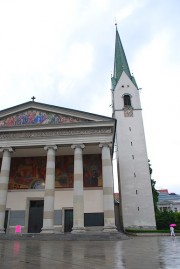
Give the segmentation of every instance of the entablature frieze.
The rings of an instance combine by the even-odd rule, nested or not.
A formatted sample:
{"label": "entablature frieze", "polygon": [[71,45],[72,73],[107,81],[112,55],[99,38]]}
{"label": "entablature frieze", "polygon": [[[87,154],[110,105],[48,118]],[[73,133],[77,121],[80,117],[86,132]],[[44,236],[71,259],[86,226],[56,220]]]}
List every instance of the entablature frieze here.
{"label": "entablature frieze", "polygon": [[69,137],[77,135],[85,135],[83,136],[90,135],[111,135],[113,132],[113,128],[111,127],[105,127],[103,128],[90,128],[72,129],[68,129],[54,130],[50,130],[22,131],[16,132],[18,131],[4,132],[0,132],[0,140],[10,139],[14,139],[35,138],[60,137],[64,137],[65,136]]}

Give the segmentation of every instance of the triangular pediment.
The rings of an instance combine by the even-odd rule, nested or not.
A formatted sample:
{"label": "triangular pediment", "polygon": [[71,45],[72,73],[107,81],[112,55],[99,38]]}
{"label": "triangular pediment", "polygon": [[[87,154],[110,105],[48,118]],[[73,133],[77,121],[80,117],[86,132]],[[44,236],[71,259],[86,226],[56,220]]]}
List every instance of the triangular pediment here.
{"label": "triangular pediment", "polygon": [[7,127],[21,126],[30,125],[30,126],[37,125],[57,125],[77,123],[95,121],[106,121],[112,119],[110,118],[90,113],[80,111],[61,107],[44,104],[32,101],[13,107],[0,111],[0,128]]}

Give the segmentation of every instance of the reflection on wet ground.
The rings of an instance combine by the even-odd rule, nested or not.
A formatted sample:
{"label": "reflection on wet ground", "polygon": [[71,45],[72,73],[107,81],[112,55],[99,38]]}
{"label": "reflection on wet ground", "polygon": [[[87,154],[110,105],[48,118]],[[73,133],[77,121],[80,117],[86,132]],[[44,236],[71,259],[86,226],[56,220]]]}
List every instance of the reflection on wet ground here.
{"label": "reflection on wet ground", "polygon": [[53,269],[81,269],[102,269],[116,269],[114,268],[123,269],[173,269],[180,268],[180,237],[175,238],[175,241],[168,236],[163,237],[136,237],[125,240],[117,241],[42,241],[32,240],[12,241],[5,240],[0,241],[0,268],[5,269],[16,268],[21,269],[23,268],[44,269],[48,268]]}

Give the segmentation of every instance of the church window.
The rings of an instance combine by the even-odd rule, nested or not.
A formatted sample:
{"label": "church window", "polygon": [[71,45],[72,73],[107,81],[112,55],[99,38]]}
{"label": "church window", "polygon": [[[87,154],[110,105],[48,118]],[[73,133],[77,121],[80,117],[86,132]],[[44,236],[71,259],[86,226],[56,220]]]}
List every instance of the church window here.
{"label": "church window", "polygon": [[131,141],[131,145],[132,147],[132,143]]}
{"label": "church window", "polygon": [[137,196],[138,192],[136,189],[136,194]]}
{"label": "church window", "polygon": [[132,155],[133,160],[134,159],[134,155]]}
{"label": "church window", "polygon": [[124,88],[124,85],[120,86],[123,88]]}
{"label": "church window", "polygon": [[127,106],[131,106],[131,100],[130,95],[124,95],[123,99],[124,97],[124,106],[126,107]]}
{"label": "church window", "polygon": [[139,208],[138,206],[138,210],[139,212]]}
{"label": "church window", "polygon": [[136,177],[136,173],[134,173],[134,177]]}
{"label": "church window", "polygon": [[131,127],[129,127],[129,131],[131,131]]}

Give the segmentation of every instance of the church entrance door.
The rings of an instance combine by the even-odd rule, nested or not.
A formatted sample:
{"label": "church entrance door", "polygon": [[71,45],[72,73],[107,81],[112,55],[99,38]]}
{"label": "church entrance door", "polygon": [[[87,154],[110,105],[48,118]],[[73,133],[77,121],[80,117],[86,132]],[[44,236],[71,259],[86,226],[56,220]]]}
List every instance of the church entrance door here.
{"label": "church entrance door", "polygon": [[9,210],[6,210],[5,213],[4,227],[5,233],[6,233],[8,226],[9,214]]}
{"label": "church entrance door", "polygon": [[43,214],[44,204],[44,200],[32,200],[30,201],[29,214],[28,231],[28,233],[40,233],[43,225]]}
{"label": "church entrance door", "polygon": [[73,223],[73,209],[65,209],[65,213],[64,226],[64,232],[70,232],[72,231]]}

